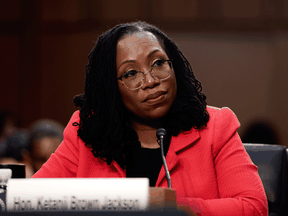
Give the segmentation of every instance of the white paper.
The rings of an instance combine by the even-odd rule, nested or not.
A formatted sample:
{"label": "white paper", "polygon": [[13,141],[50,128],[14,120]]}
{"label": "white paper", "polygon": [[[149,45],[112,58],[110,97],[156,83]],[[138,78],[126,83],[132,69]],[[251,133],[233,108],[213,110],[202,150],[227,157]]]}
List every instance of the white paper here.
{"label": "white paper", "polygon": [[11,179],[8,181],[7,198],[7,210],[10,211],[89,211],[120,211],[122,210],[127,211],[144,210],[148,209],[149,189],[149,180],[144,178],[60,178],[44,178],[38,179]]}

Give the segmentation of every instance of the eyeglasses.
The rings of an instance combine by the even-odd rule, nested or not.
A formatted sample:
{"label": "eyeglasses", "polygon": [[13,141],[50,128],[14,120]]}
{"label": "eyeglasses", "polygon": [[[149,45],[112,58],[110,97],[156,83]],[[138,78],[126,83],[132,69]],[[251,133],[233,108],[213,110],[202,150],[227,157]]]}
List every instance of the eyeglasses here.
{"label": "eyeglasses", "polygon": [[172,72],[172,61],[170,60],[157,60],[152,66],[151,70],[145,73],[141,71],[131,70],[127,72],[120,76],[117,80],[121,80],[128,89],[132,90],[136,90],[140,88],[144,85],[145,79],[147,73],[150,73],[155,80],[163,81],[167,79],[171,76]]}

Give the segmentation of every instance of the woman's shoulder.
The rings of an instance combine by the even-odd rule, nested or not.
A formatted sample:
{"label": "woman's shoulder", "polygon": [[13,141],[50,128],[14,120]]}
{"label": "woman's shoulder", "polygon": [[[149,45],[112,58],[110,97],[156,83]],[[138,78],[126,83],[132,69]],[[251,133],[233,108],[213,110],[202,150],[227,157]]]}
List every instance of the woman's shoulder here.
{"label": "woman's shoulder", "polygon": [[220,108],[211,106],[207,106],[207,110],[209,114],[210,118],[207,124],[206,130],[203,131],[208,131],[212,132],[213,136],[220,135],[220,136],[224,136],[224,134],[227,134],[227,136],[236,132],[240,126],[240,123],[237,117],[233,111],[229,108],[228,107],[224,107]]}
{"label": "woman's shoulder", "polygon": [[207,108],[206,108],[209,114],[210,118],[209,122],[211,122],[225,120],[227,121],[228,119],[237,120],[238,124],[240,124],[236,115],[229,107],[224,107],[220,108],[213,106],[207,106]]}
{"label": "woman's shoulder", "polygon": [[215,131],[222,131],[224,130],[231,131],[231,132],[236,130],[240,127],[240,123],[237,117],[233,111],[229,108],[228,107],[224,107],[220,108],[212,106],[207,106],[207,110],[209,114],[210,117],[206,128]]}
{"label": "woman's shoulder", "polygon": [[210,115],[218,115],[219,113],[228,114],[228,113],[233,114],[235,115],[233,111],[228,107],[223,107],[221,108],[213,106],[207,105],[207,107],[206,108]]}
{"label": "woman's shoulder", "polygon": [[73,122],[71,123],[75,122],[80,123],[80,111],[78,110],[76,110],[72,115],[69,122]]}
{"label": "woman's shoulder", "polygon": [[72,115],[70,118],[70,119],[67,125],[64,130],[64,136],[66,131],[66,134],[69,130],[69,132],[76,131],[78,130],[80,121],[80,111],[78,110],[76,110]]}

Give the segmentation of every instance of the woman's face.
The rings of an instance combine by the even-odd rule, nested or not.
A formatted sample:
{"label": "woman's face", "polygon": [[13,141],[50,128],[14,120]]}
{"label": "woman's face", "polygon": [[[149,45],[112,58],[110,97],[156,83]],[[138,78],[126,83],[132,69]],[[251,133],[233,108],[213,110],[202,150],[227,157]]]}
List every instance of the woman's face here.
{"label": "woman's face", "polygon": [[[167,80],[160,81],[153,78],[150,73],[146,73],[144,83],[142,87],[136,90],[131,90],[127,88],[121,80],[118,80],[118,85],[122,100],[125,106],[129,111],[142,119],[149,120],[161,118],[167,114],[175,100],[177,91],[177,86],[174,71],[172,68],[172,74]],[[141,71],[145,73],[151,70],[151,66],[158,60],[170,60],[155,36],[149,32],[139,32],[134,34],[126,36],[118,42],[116,59],[117,77],[118,78],[125,73],[131,70]]]}

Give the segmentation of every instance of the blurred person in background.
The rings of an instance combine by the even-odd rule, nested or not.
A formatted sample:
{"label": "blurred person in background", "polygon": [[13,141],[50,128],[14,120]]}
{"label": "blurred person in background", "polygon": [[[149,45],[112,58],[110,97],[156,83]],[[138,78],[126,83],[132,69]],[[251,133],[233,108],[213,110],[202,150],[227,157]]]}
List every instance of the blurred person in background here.
{"label": "blurred person in background", "polygon": [[39,170],[44,163],[45,163],[52,153],[54,153],[57,148],[63,139],[63,136],[64,126],[59,123],[59,122],[49,119],[40,119],[30,125],[30,154],[32,162],[32,165],[35,172]]}
{"label": "blurred person in background", "polygon": [[247,128],[245,132],[241,138],[243,143],[249,143],[268,144],[272,144],[281,145],[280,140],[278,136],[277,131],[274,126],[270,123],[266,121],[256,121],[251,124]]}
{"label": "blurred person in background", "polygon": [[1,111],[0,114],[0,164],[25,164],[26,176],[27,178],[31,177],[34,173],[34,171],[31,165],[31,161],[29,151],[28,152],[29,146],[29,140],[28,131],[25,129],[21,129],[17,127],[15,122],[17,118],[11,112],[7,111]]}
{"label": "blurred person in background", "polygon": [[5,143],[7,138],[11,136],[13,136],[13,134],[17,129],[15,125],[15,118],[13,114],[10,112],[5,110],[0,112],[0,144],[1,142],[0,149],[0,155],[3,150],[4,152],[5,147],[4,143]]}

